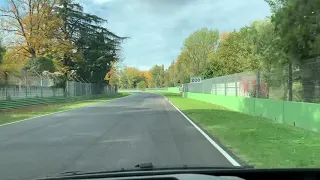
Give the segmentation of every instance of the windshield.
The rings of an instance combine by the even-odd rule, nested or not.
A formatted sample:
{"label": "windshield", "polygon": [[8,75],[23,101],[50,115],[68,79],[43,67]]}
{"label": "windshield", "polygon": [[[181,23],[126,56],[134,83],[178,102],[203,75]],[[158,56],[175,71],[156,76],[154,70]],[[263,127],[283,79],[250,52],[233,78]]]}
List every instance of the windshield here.
{"label": "windshield", "polygon": [[257,168],[305,168],[320,167],[320,34],[320,1],[315,0],[134,0],[2,0],[0,4],[0,179],[24,179],[80,172],[109,171],[143,169],[139,164],[149,164],[148,168],[240,168],[250,166]]}

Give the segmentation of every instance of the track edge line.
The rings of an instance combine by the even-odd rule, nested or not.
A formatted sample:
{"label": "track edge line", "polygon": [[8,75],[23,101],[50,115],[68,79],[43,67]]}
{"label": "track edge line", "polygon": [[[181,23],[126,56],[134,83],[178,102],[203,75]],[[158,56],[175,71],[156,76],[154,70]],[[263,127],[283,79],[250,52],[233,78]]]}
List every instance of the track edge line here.
{"label": "track edge line", "polygon": [[203,135],[221,154],[234,166],[242,166],[233,158],[222,148],[213,140],[211,139],[209,135],[208,135],[186,115],[178,108],[167,98],[162,94],[169,103],[185,118]]}

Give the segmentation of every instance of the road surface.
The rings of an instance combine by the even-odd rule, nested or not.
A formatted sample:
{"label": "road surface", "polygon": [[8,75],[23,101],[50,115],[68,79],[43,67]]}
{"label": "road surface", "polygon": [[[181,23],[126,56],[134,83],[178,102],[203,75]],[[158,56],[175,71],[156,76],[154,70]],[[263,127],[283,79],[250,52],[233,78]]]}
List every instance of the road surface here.
{"label": "road surface", "polygon": [[137,164],[151,162],[156,166],[161,167],[182,165],[197,166],[233,166],[230,162],[184,117],[161,95],[148,93],[134,93],[133,95],[108,102],[100,103],[93,106],[76,109],[0,127],[0,179],[27,179],[59,174],[61,172],[78,170],[83,171],[118,170],[122,168],[132,168]]}

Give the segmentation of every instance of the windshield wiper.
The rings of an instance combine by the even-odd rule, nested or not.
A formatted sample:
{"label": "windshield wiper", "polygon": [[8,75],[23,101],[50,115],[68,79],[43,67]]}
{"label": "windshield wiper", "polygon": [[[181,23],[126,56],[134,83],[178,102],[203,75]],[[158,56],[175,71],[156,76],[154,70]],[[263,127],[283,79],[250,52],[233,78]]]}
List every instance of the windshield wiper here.
{"label": "windshield wiper", "polygon": [[206,169],[217,170],[221,170],[246,169],[250,169],[255,168],[251,166],[247,166],[219,167],[221,166],[215,167],[209,167],[205,166],[201,167],[190,166],[186,165],[178,166],[158,167],[153,167],[155,166],[151,163],[142,163],[134,166],[134,168],[130,169],[121,168],[120,170],[102,171],[89,172],[79,171],[68,171],[60,173],[60,176],[56,177],[49,177],[43,178],[43,180],[48,179],[59,179],[70,178],[80,176],[92,176],[105,174],[120,173],[120,172],[127,173],[138,171],[168,171],[173,170],[171,171],[178,170],[199,170]]}
{"label": "windshield wiper", "polygon": [[150,169],[154,168],[153,164],[151,163],[141,163],[143,164],[138,164],[134,166],[137,168],[146,169]]}
{"label": "windshield wiper", "polygon": [[142,164],[138,164],[133,167],[137,168],[139,169],[132,169],[126,170],[123,168],[119,169],[121,170],[107,171],[102,171],[92,172],[76,171],[66,171],[59,174],[61,175],[69,176],[72,175],[89,174],[96,174],[103,173],[120,172],[126,171],[143,170],[148,170],[146,169],[152,170],[154,167],[152,163],[140,163]]}
{"label": "windshield wiper", "polygon": [[59,174],[64,175],[75,175],[79,173],[82,173],[84,171],[66,171]]}

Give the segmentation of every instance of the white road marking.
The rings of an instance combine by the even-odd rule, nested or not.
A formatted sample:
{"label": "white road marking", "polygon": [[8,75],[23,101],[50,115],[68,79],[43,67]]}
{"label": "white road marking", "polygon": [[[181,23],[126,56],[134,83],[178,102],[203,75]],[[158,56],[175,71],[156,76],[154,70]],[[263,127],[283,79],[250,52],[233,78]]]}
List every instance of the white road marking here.
{"label": "white road marking", "polygon": [[77,109],[90,107],[95,105],[100,104],[107,102],[116,100],[124,98],[131,96],[129,95],[127,96],[122,97],[109,100],[107,100],[103,102],[96,103],[86,106],[79,107],[67,110],[60,111],[47,114],[34,117],[29,118],[16,121],[8,123],[2,124],[1,123],[0,127],[8,125],[17,123],[30,120],[37,119],[42,117],[56,114],[65,112]]}
{"label": "white road marking", "polygon": [[180,110],[171,102],[163,95],[173,107],[189,121],[203,136],[218,150],[233,166],[242,166],[233,158],[222,148],[214,141],[199,127],[189,118]]}

